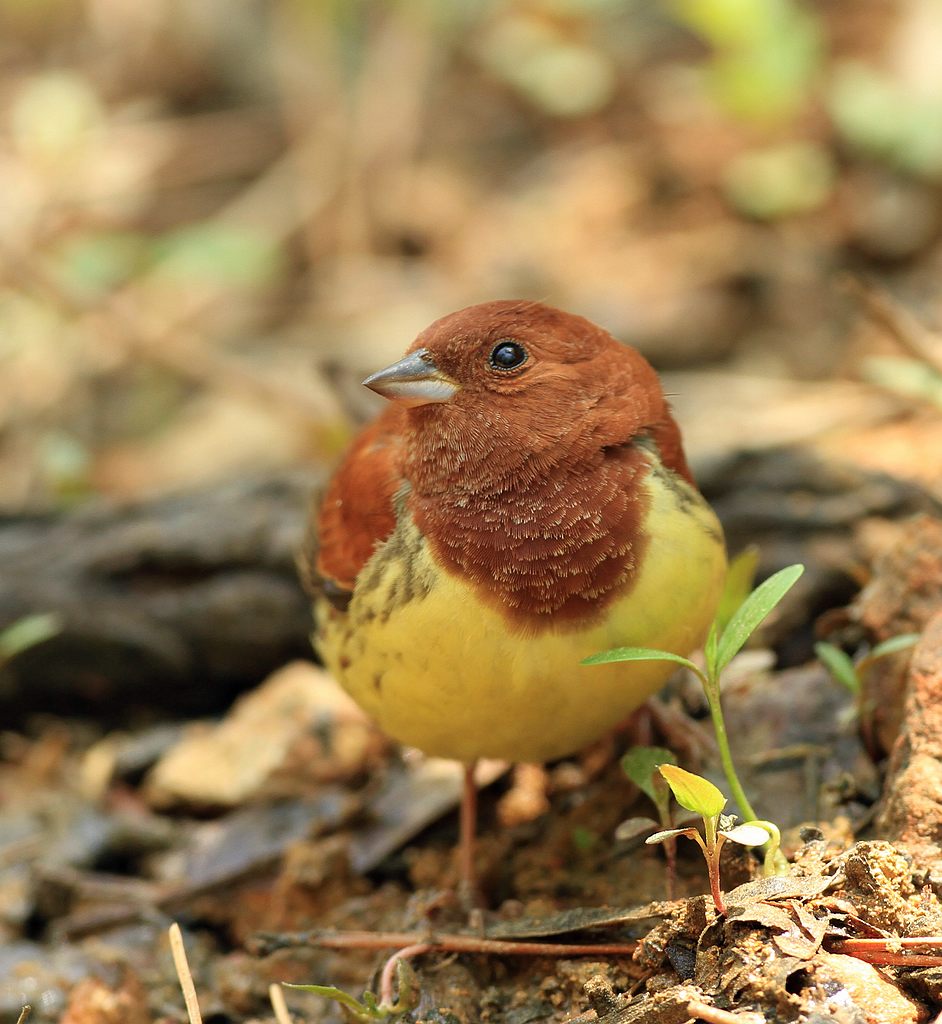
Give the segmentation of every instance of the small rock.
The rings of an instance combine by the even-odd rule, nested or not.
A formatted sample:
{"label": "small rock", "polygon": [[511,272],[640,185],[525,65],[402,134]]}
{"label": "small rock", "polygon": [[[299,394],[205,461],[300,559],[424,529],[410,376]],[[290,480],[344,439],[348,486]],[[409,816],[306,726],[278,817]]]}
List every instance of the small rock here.
{"label": "small rock", "polygon": [[248,873],[267,867],[277,861],[290,845],[304,838],[328,832],[340,826],[359,806],[354,797],[340,790],[330,790],[318,796],[244,808],[216,821],[202,823],[193,829],[184,849],[176,851],[155,863],[159,877],[167,881],[184,881],[193,888],[208,887],[233,881]]}
{"label": "small rock", "polygon": [[[152,806],[163,807],[181,804],[199,808],[233,808],[260,794],[276,773],[290,762],[296,746],[304,744],[307,765],[319,758],[330,762],[332,745],[344,752],[346,772],[361,767],[371,748],[366,739],[374,732],[362,713],[327,674],[310,663],[296,661],[275,673],[257,689],[238,701],[218,726],[194,728],[158,762],[146,781],[145,794]],[[319,743],[307,743],[312,732],[321,738]],[[352,744],[347,733],[356,733],[359,741]]]}
{"label": "small rock", "polygon": [[915,1024],[922,1019],[920,1008],[872,965],[857,958],[845,955],[820,953],[815,957],[813,969],[813,984],[807,991],[809,1011],[816,1009],[830,1017],[842,1010],[851,1019],[869,1024]]}
{"label": "small rock", "polygon": [[20,941],[3,945],[0,949],[0,1017],[5,1020],[15,1020],[25,1004],[32,1005],[31,1021],[58,1021],[66,1003],[66,992],[75,984],[95,970],[103,969],[78,948],[68,945],[59,945],[51,952],[34,942]]}
{"label": "small rock", "polygon": [[119,985],[112,987],[97,977],[86,978],[74,987],[69,997],[68,1004],[59,1024],[147,1024],[150,1020],[145,992],[137,976],[127,971]]}

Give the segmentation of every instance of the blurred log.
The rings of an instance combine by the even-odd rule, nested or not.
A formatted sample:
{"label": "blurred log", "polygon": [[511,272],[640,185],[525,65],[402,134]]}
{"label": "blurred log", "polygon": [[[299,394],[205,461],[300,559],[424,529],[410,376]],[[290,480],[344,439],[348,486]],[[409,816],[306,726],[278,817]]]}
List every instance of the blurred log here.
{"label": "blurred log", "polygon": [[852,601],[870,570],[870,561],[859,542],[858,531],[863,522],[874,519],[901,521],[920,514],[942,516],[942,502],[916,483],[820,455],[801,446],[778,447],[730,452],[727,457],[694,467],[700,487],[722,521],[730,554],[736,554],[750,544],[758,544],[760,555],[758,575],[761,579],[791,563],[803,562],[807,569],[762,630],[763,639],[775,649],[780,667],[802,665],[813,657],[817,617]]}
{"label": "blurred log", "polygon": [[59,516],[0,515],[0,630],[28,614],[55,612],[63,624],[59,635],[17,656],[0,674],[0,718],[9,723],[31,712],[91,713],[100,718],[123,719],[137,707],[181,714],[205,713],[225,707],[234,695],[290,659],[309,655],[310,606],[299,585],[293,559],[303,535],[305,515],[316,482],[310,475],[288,473],[259,479],[230,481],[136,505],[120,507],[98,503]]}
{"label": "blurred log", "polygon": [[[63,621],[62,633],[16,657],[0,674],[0,720],[11,724],[36,711],[92,715],[115,723],[137,713],[189,715],[222,710],[238,694],[293,658],[310,656],[311,610],[297,579],[294,558],[303,537],[307,507],[318,482],[311,474],[285,472],[260,478],[216,483],[190,492],[123,507],[98,503],[70,512],[48,516],[0,515],[0,630],[28,614],[55,612]],[[754,540],[761,545],[763,574],[799,559],[809,564],[791,608],[779,618],[778,638],[788,636],[790,652],[779,650],[788,664],[810,657],[812,619],[817,612],[845,602],[859,587],[847,570],[856,557],[850,530],[867,516],[904,517],[918,511],[938,511],[938,502],[913,484],[820,459],[797,448],[739,454],[701,469],[700,482],[722,519],[733,551]]]}

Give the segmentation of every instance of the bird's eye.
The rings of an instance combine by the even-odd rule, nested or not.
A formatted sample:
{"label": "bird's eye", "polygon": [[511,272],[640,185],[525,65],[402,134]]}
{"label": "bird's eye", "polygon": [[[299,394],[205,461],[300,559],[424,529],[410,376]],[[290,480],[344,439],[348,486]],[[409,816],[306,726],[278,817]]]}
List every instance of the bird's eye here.
{"label": "bird's eye", "polygon": [[527,358],[527,351],[516,342],[505,340],[498,343],[492,351],[489,360],[491,366],[498,370],[511,370],[523,364]]}

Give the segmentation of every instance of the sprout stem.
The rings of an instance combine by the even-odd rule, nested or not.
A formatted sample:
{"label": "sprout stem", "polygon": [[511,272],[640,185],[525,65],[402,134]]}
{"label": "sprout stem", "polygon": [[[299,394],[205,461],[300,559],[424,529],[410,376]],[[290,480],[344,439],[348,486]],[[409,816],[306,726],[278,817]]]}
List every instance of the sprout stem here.
{"label": "sprout stem", "polygon": [[720,700],[718,680],[711,680],[710,684],[704,685],[723,769],[733,797],[737,804],[744,819],[751,820],[757,817],[740,783],[732,757]]}

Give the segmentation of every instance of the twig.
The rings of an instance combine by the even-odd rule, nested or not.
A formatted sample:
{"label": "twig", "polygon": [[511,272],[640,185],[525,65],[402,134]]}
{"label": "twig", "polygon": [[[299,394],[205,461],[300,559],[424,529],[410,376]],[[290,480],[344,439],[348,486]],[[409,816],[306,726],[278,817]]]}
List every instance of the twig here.
{"label": "twig", "polygon": [[32,1008],[30,1004],[27,1004],[22,1007],[21,1011],[17,1020],[17,1024],[24,1024],[29,1016]]}
{"label": "twig", "polygon": [[396,949],[422,945],[427,947],[426,952],[436,951],[491,955],[520,955],[568,957],[600,955],[631,956],[636,948],[636,942],[618,943],[580,944],[498,940],[466,935],[446,934],[431,937],[417,932],[386,932],[313,930],[307,932],[283,934],[261,933],[255,936],[254,946],[265,955],[280,949],[308,945],[321,948],[342,949]]}
{"label": "twig", "polygon": [[293,1024],[286,1002],[283,989],[281,985],[277,983],[272,983],[269,987],[268,993],[276,1021],[276,1024]]}
{"label": "twig", "polygon": [[202,1024],[202,1018],[198,1003],[197,995],[187,958],[182,935],[179,925],[175,922],[169,927],[169,936],[171,951],[184,999],[190,1024]]}
{"label": "twig", "polygon": [[687,1010],[692,1018],[711,1024],[755,1024],[765,1019],[761,1015],[751,1012],[736,1013],[721,1009],[712,1005],[693,1000],[687,1004]]}
{"label": "twig", "polygon": [[909,949],[942,949],[942,935],[938,936],[924,936],[897,938],[893,937],[861,938],[854,938],[839,940],[834,946],[841,946],[841,951],[846,952],[854,950],[869,950],[880,949],[884,950]]}
{"label": "twig", "polygon": [[[859,951],[846,954],[876,966],[909,966],[942,967],[942,955],[894,953],[889,951]],[[843,953],[848,952],[839,948],[830,948],[829,951],[833,953]]]}
{"label": "twig", "polygon": [[941,954],[906,952],[904,950],[925,949],[942,949],[942,936],[926,936],[928,937],[892,938],[858,938],[842,940],[829,944],[827,949],[831,952],[850,955],[874,965],[895,966],[942,966],[942,958]]}

